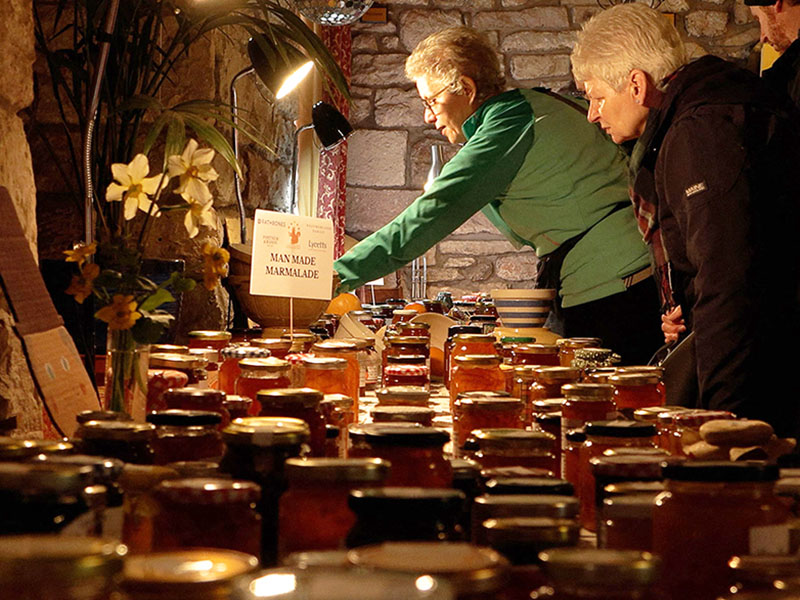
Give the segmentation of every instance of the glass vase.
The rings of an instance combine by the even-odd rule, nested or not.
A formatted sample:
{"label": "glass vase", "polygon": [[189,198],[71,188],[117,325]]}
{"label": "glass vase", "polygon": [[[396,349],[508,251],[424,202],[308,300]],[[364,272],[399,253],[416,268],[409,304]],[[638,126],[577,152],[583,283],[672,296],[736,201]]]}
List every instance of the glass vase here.
{"label": "glass vase", "polygon": [[104,398],[103,409],[127,413],[134,421],[143,422],[145,418],[147,391],[147,375],[150,345],[139,344],[134,340],[131,330],[108,330],[106,358]]}

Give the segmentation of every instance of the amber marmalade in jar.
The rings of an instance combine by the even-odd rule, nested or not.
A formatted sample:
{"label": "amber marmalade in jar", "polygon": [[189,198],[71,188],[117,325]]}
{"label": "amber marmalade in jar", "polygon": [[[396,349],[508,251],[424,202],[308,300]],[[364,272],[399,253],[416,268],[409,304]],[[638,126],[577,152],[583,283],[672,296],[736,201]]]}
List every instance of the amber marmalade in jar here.
{"label": "amber marmalade in jar", "polygon": [[492,468],[508,466],[515,466],[546,469],[554,473],[556,457],[553,451],[553,443],[556,437],[551,434],[541,431],[531,431],[519,429],[501,429],[479,429],[472,432],[472,437],[477,441],[478,449],[474,456],[475,460],[479,462],[483,468]]}
{"label": "amber marmalade in jar", "polygon": [[321,391],[309,388],[280,388],[282,389],[260,390],[257,395],[257,399],[260,405],[260,416],[271,417],[288,417],[302,420],[308,425],[310,433],[309,443],[313,456],[324,456],[325,420],[320,405],[324,397]]}
{"label": "amber marmalade in jar", "polygon": [[498,354],[493,355],[462,355],[453,357],[453,366],[450,376],[450,395],[451,411],[455,406],[455,400],[461,393],[472,391],[505,391],[505,379],[500,367],[502,359]]}
{"label": "amber marmalade in jar", "polygon": [[455,441],[459,448],[463,447],[467,439],[474,430],[501,429],[522,429],[524,424],[524,405],[520,399],[508,397],[470,397],[463,394],[458,397],[455,405],[454,420],[454,427]]}
{"label": "amber marmalade in jar", "polygon": [[559,351],[559,361],[561,366],[571,367],[574,356],[575,349],[591,347],[599,347],[603,344],[600,338],[586,337],[575,337],[571,338],[562,338],[555,341]]}
{"label": "amber marmalade in jar", "polygon": [[207,411],[167,410],[150,413],[146,420],[156,426],[156,433],[152,443],[154,454],[154,464],[163,465],[180,461],[208,459],[219,460],[223,454],[224,448],[218,427],[222,418],[218,413]]}

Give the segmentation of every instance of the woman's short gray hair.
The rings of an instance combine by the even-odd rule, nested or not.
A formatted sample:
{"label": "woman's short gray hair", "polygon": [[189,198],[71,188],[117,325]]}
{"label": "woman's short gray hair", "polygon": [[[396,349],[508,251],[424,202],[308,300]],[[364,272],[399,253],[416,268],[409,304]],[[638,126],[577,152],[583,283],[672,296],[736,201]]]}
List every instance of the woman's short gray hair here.
{"label": "woman's short gray hair", "polygon": [[632,69],[639,69],[648,74],[659,89],[663,89],[667,77],[689,61],[688,54],[678,32],[665,15],[641,3],[635,2],[616,5],[597,14],[587,22],[577,36],[577,42],[571,55],[573,74],[578,85],[590,79],[598,79],[605,82],[616,91],[621,91]]}
{"label": "woman's short gray hair", "polygon": [[431,35],[418,44],[406,61],[405,68],[406,76],[412,80],[427,77],[446,86],[455,94],[463,91],[459,81],[460,76],[467,76],[475,81],[479,102],[505,91],[505,78],[502,73],[497,53],[484,35],[471,28],[460,26],[445,29]]}

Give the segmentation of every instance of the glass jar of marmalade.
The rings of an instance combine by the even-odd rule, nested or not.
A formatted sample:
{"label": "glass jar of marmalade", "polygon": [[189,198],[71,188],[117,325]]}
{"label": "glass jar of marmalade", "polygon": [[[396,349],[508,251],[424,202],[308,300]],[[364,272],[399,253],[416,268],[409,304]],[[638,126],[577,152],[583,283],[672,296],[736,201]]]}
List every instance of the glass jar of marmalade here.
{"label": "glass jar of marmalade", "polygon": [[[562,428],[562,451],[566,449],[566,435],[568,431],[583,427],[588,421],[604,421],[613,419],[616,415],[616,409],[613,400],[613,386],[606,384],[595,384],[577,383],[563,385],[561,392],[564,399],[561,410],[562,414],[561,424]],[[562,473],[567,474],[566,465],[562,462]]]}
{"label": "glass jar of marmalade", "polygon": [[416,386],[395,386],[381,388],[376,391],[376,397],[379,405],[386,406],[417,406],[428,407],[430,396],[430,391],[424,387]]}
{"label": "glass jar of marmalade", "polygon": [[346,427],[355,422],[355,415],[353,412],[353,399],[348,396],[341,394],[325,394],[320,405],[320,409],[327,425],[332,425],[346,429]]}
{"label": "glass jar of marmalade", "polygon": [[481,328],[477,326],[461,325],[453,325],[448,328],[448,334],[444,345],[443,354],[443,359],[444,365],[443,370],[444,380],[443,382],[445,387],[449,387],[449,373],[451,365],[451,358],[452,352],[455,346],[455,337],[460,334],[481,334]]}
{"label": "glass jar of marmalade", "polygon": [[[187,386],[189,379],[185,373],[170,369],[148,369],[147,376],[147,392],[146,413],[161,410],[165,410],[167,407],[163,400],[163,395],[167,390],[175,388],[182,388]],[[94,420],[120,420],[118,419],[101,419]],[[104,412],[102,411],[92,411],[95,412]]]}
{"label": "glass jar of marmalade", "polygon": [[402,323],[411,321],[411,320],[420,313],[412,309],[396,309],[392,311],[391,325],[396,325]]}
{"label": "glass jar of marmalade", "polygon": [[447,432],[434,428],[408,424],[397,423],[387,424],[377,423],[373,424],[353,425],[349,427],[350,444],[350,457],[378,457],[388,461],[393,466],[385,484],[389,486],[432,487],[448,487],[452,481],[452,469],[450,463],[444,455],[444,445],[451,439]]}
{"label": "glass jar of marmalade", "polygon": [[479,545],[487,545],[485,531],[480,525],[489,519],[501,519],[522,517],[528,518],[566,519],[575,521],[579,510],[579,505],[576,498],[562,495],[510,495],[486,494],[475,498],[472,508],[472,541]]}
{"label": "glass jar of marmalade", "polygon": [[224,402],[226,397],[225,393],[219,390],[205,389],[186,388],[171,389],[164,393],[163,398],[164,403],[168,409],[203,411],[210,411],[219,414],[221,419],[219,429],[225,428],[232,418],[224,405]]}
{"label": "glass jar of marmalade", "polygon": [[658,407],[664,405],[665,401],[664,389],[660,378],[656,373],[636,372],[623,372],[611,376],[608,382],[614,386],[614,399],[617,409],[631,417],[635,410],[647,407]]}
{"label": "glass jar of marmalade", "polygon": [[[485,484],[486,493],[492,495],[549,495],[574,496],[574,487],[567,481],[546,475],[532,476],[515,476],[497,476],[487,480]],[[497,470],[488,470],[492,472]]]}
{"label": "glass jar of marmalade", "polygon": [[[459,356],[470,355],[499,355],[500,350],[499,345],[495,336],[491,334],[484,334],[480,330],[476,333],[457,333],[453,336],[449,346],[449,350],[447,363],[448,375],[448,385],[451,377],[454,364],[454,359]],[[480,329],[476,326],[466,326],[475,329]]]}
{"label": "glass jar of marmalade", "polygon": [[221,361],[219,372],[219,389],[227,394],[235,394],[236,381],[240,374],[239,361],[243,359],[252,358],[266,358],[270,356],[270,352],[265,348],[261,348],[254,346],[237,345],[235,346],[228,346],[220,351]]}
{"label": "glass jar of marmalade", "polygon": [[323,393],[315,389],[307,388],[284,388],[282,389],[260,390],[257,395],[257,399],[260,405],[260,416],[267,417],[288,417],[302,420],[308,425],[310,433],[309,443],[312,456],[324,456],[325,436],[325,420],[320,407],[323,397]]}
{"label": "glass jar of marmalade", "polygon": [[151,424],[117,421],[90,421],[78,426],[75,433],[76,443],[80,452],[84,454],[116,458],[124,462],[138,464],[153,464],[154,457],[152,445],[155,435],[155,427]]}
{"label": "glass jar of marmalade", "polygon": [[304,358],[302,364],[302,385],[309,388],[316,389],[325,394],[347,394],[348,390],[347,383],[347,360],[340,358],[311,356]]}
{"label": "glass jar of marmalade", "polygon": [[655,499],[659,493],[622,495],[606,498],[599,508],[598,528],[597,533],[598,547],[615,550],[635,550],[652,552],[653,515],[655,507]]}
{"label": "glass jar of marmalade", "polygon": [[526,406],[530,404],[529,394],[530,386],[533,382],[536,371],[542,367],[531,365],[520,365],[518,366],[512,366],[513,370],[513,380],[512,384],[511,395],[524,401]]}
{"label": "glass jar of marmalade", "polygon": [[375,458],[315,458],[311,459],[287,459],[285,466],[288,488],[280,500],[279,541],[279,551],[282,556],[302,550],[319,550],[343,548],[346,536],[356,521],[355,516],[348,508],[348,501],[351,490],[380,486],[390,471],[389,462]]}
{"label": "glass jar of marmalade", "polygon": [[395,329],[398,335],[402,336],[423,337],[430,339],[431,335],[430,330],[430,326],[427,322],[416,321],[412,320],[412,321],[403,322],[396,324]]}
{"label": "glass jar of marmalade", "polygon": [[189,348],[189,357],[197,358],[204,361],[207,378],[206,387],[213,389],[219,389],[220,350],[207,348]]}
{"label": "glass jar of marmalade", "polygon": [[504,429],[483,429],[473,430],[472,437],[477,441],[478,449],[473,458],[484,468],[491,468],[509,466],[517,466],[546,469],[552,472],[556,469],[556,456],[553,452],[553,444],[556,436],[540,431],[531,431],[519,429]]}
{"label": "glass jar of marmalade", "polygon": [[354,402],[354,411],[358,414],[360,392],[361,368],[358,357],[358,347],[355,343],[336,340],[331,340],[315,343],[311,350],[317,357],[325,357],[340,358],[347,361],[346,378],[346,391],[344,393],[352,398]]}
{"label": "glass jar of marmalade", "polygon": [[453,366],[450,376],[450,397],[451,411],[455,410],[455,400],[461,394],[471,391],[505,391],[505,379],[499,367],[502,359],[498,354],[489,354],[485,355],[461,355],[453,357]]}
{"label": "glass jar of marmalade", "polygon": [[559,362],[561,366],[571,367],[575,349],[590,347],[599,347],[603,344],[601,338],[587,337],[574,337],[572,338],[562,338],[555,341],[559,352]]}
{"label": "glass jar of marmalade", "polygon": [[378,423],[388,423],[395,422],[416,423],[420,425],[429,427],[433,424],[434,410],[426,407],[410,406],[376,406],[371,412],[373,422]]}
{"label": "glass jar of marmalade", "polygon": [[502,518],[491,518],[482,522],[480,526],[482,532],[479,537],[484,540],[484,544],[499,552],[514,565],[531,565],[539,562],[538,556],[541,551],[554,548],[578,546],[580,534],[580,526],[576,520],[570,519],[539,517],[504,517]]}
{"label": "glass jar of marmalade", "polygon": [[236,383],[236,391],[237,395],[245,396],[254,401],[250,413],[260,414],[260,406],[257,397],[259,391],[264,390],[286,388],[291,385],[290,374],[290,364],[285,360],[273,357],[262,359],[244,359],[239,361],[240,375]]}
{"label": "glass jar of marmalade", "polygon": [[232,333],[225,331],[211,331],[197,330],[188,332],[189,344],[189,348],[199,348],[212,349],[218,352],[230,344]]}
{"label": "glass jar of marmalade", "polygon": [[128,548],[131,554],[151,552],[152,547],[154,519],[158,507],[152,497],[152,489],[162,481],[179,478],[178,472],[171,468],[159,466],[151,466],[126,464],[119,479],[119,484],[123,492],[123,519],[121,540]]}
{"label": "glass jar of marmalade", "polygon": [[529,418],[526,422],[526,426],[530,426],[532,423],[531,417],[533,413],[533,402],[540,400],[561,397],[561,386],[572,383],[579,383],[581,375],[580,370],[570,367],[541,367],[534,369],[532,373],[533,379],[528,390],[526,405],[526,414]]}
{"label": "glass jar of marmalade", "polygon": [[288,353],[290,353],[292,345],[292,340],[285,338],[258,338],[251,340],[251,345],[261,348],[267,349],[270,353],[270,356],[280,359],[285,359]]}
{"label": "glass jar of marmalade", "polygon": [[356,489],[349,494],[349,506],[356,519],[346,538],[346,545],[350,548],[390,541],[417,540],[422,541],[459,541],[465,538],[460,522],[465,496],[458,490],[442,488],[438,489],[407,487],[381,487],[372,489]]}
{"label": "glass jar of marmalade", "polygon": [[560,366],[558,347],[554,345],[538,344],[528,344],[524,345],[518,345],[512,350],[511,364],[516,365]]}
{"label": "glass jar of marmalade", "polygon": [[262,518],[261,543],[261,561],[264,566],[277,563],[278,518],[279,499],[286,488],[284,464],[287,459],[297,457],[304,453],[309,436],[309,427],[304,421],[292,418],[264,417],[250,417],[236,420],[223,431],[223,439],[226,445],[226,451],[220,463],[220,470],[236,478],[255,482],[261,486],[261,497],[257,509]]}
{"label": "glass jar of marmalade", "polygon": [[[784,523],[791,517],[789,511],[774,494],[774,484],[779,475],[778,466],[760,463],[687,461],[665,466],[663,472],[667,488],[657,497],[653,520],[653,550],[661,556],[666,576],[661,583],[671,598],[715,598],[728,590],[733,582],[727,564],[731,556],[758,552],[764,540],[774,533],[772,526]],[[697,565],[702,565],[703,577],[697,577]]]}
{"label": "glass jar of marmalade", "polygon": [[224,409],[228,411],[231,419],[243,418],[249,416],[253,404],[253,400],[245,396],[241,396],[233,394],[226,394],[225,400],[223,402]]}
{"label": "glass jar of marmalade", "polygon": [[512,353],[514,348],[519,345],[526,345],[535,343],[535,338],[531,337],[514,337],[504,336],[500,338],[500,354],[503,358],[505,363],[510,363],[512,359]]}
{"label": "glass jar of marmalade", "polygon": [[292,353],[310,353],[312,347],[319,339],[316,334],[309,332],[296,332],[284,334],[281,339],[287,339],[291,342],[290,351]]}
{"label": "glass jar of marmalade", "polygon": [[519,399],[507,397],[469,397],[461,394],[456,402],[456,409],[453,416],[454,426],[455,442],[460,449],[463,445],[474,430],[501,429],[523,429],[524,405]]}
{"label": "glass jar of marmalade", "polygon": [[409,336],[394,335],[384,338],[384,348],[382,360],[382,365],[385,370],[388,363],[388,356],[419,355],[425,356],[427,366],[430,366],[430,338],[422,336]]}
{"label": "glass jar of marmalade", "polygon": [[149,369],[154,369],[178,371],[186,375],[187,381],[186,385],[190,387],[201,388],[208,388],[208,373],[206,369],[207,362],[204,358],[187,354],[151,353],[149,360]]}
{"label": "glass jar of marmalade", "polygon": [[260,496],[260,488],[255,482],[215,478],[191,478],[166,481],[153,488],[153,497],[158,505],[154,521],[153,551],[186,549],[195,547],[228,549],[256,555],[260,552],[261,517],[255,509]]}
{"label": "glass jar of marmalade", "polygon": [[424,364],[420,365],[405,363],[394,363],[390,362],[384,367],[383,374],[383,383],[385,387],[400,386],[415,386],[429,388],[430,384],[429,368]]}
{"label": "glass jar of marmalade", "polygon": [[222,418],[218,413],[207,411],[175,410],[167,410],[150,413],[147,417],[147,421],[155,426],[155,436],[152,442],[154,457],[154,464],[165,465],[173,462],[204,459],[211,460],[220,460],[224,450],[219,427]]}

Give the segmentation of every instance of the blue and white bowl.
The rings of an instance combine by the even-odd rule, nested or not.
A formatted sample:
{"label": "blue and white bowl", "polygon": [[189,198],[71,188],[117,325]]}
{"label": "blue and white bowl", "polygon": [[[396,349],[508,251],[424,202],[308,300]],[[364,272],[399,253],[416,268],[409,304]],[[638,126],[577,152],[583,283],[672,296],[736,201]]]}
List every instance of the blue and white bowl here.
{"label": "blue and white bowl", "polygon": [[503,327],[516,329],[531,328],[539,328],[543,327],[551,310],[556,293],[555,289],[498,289],[491,292],[495,305]]}

